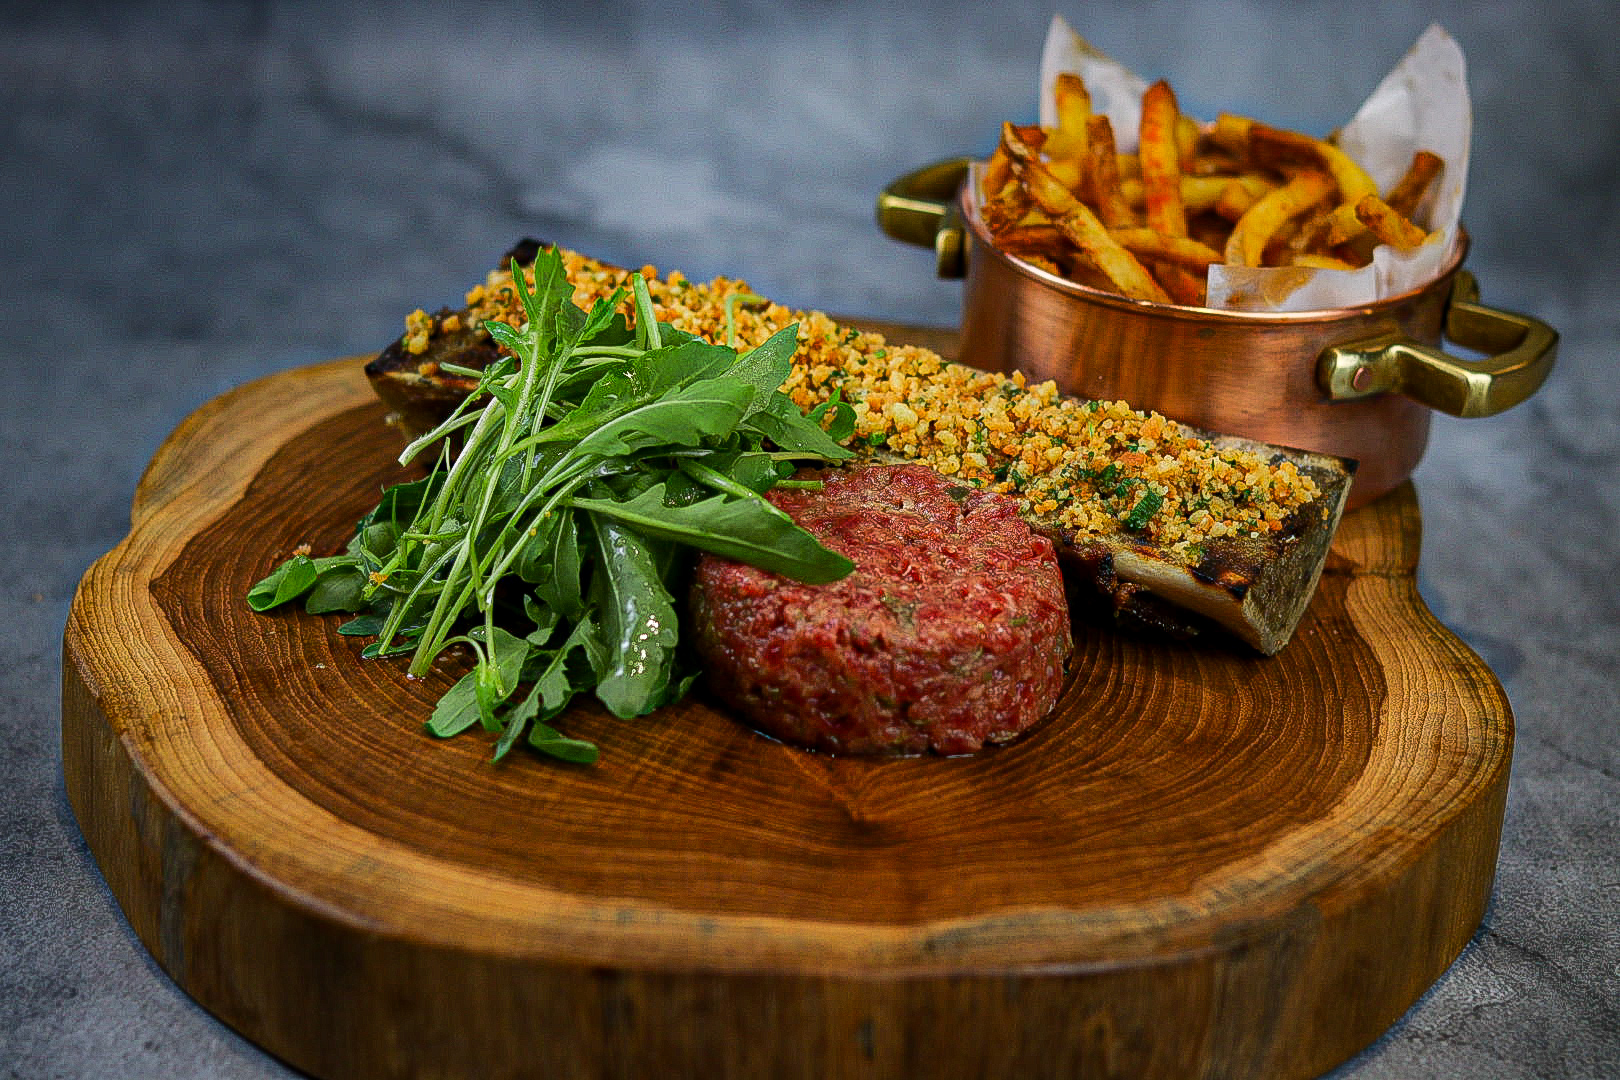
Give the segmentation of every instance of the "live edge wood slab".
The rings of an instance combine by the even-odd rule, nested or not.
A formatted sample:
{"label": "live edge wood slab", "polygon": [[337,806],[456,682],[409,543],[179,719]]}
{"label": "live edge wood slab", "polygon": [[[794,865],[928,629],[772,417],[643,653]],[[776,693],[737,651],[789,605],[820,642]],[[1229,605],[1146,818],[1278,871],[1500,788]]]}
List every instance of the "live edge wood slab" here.
{"label": "live edge wood slab", "polygon": [[186,420],[155,456],[137,491],[131,535],[87,572],[72,608],[64,643],[63,748],[67,791],[89,845],[136,933],[166,971],[204,1007],[269,1051],[317,1077],[1298,1077],[1326,1071],[1373,1040],[1448,966],[1480,921],[1493,879],[1512,743],[1511,709],[1491,671],[1427,612],[1414,583],[1421,520],[1410,486],[1346,518],[1313,605],[1292,644],[1271,660],[1220,642],[1175,646],[1080,624],[1070,683],[1052,718],[1016,744],[967,759],[850,760],[808,754],[760,738],[698,696],[649,718],[625,722],[582,708],[564,726],[602,746],[599,765],[571,768],[522,753],[493,766],[488,736],[435,741],[421,725],[456,668],[409,682],[399,661],[359,661],[361,641],[335,634],[340,618],[249,612],[245,590],[300,542],[334,551],[395,470],[397,444],[353,359],[275,375],[222,396]]}

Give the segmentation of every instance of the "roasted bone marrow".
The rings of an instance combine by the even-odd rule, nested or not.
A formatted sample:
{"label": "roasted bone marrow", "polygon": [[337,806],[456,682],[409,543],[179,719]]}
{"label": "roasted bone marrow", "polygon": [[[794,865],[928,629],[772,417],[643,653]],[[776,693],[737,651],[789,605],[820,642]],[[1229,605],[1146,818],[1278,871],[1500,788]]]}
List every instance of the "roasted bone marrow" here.
{"label": "roasted bone marrow", "polygon": [[[564,250],[563,262],[580,307],[610,296],[636,273],[646,280],[658,320],[714,341],[751,348],[785,326],[798,324],[799,348],[785,391],[806,410],[835,397],[853,408],[857,425],[850,442],[858,464],[922,463],[960,483],[1013,497],[1032,528],[1055,543],[1075,590],[1123,625],[1189,636],[1217,626],[1269,656],[1284,647],[1310,604],[1348,495],[1355,464],[1345,459],[1199,431],[1123,402],[1090,401],[1059,394],[1051,383],[1027,384],[1020,373],[989,373],[950,361],[924,347],[887,342],[883,335],[759,298],[739,279],[693,282],[678,271],[628,270]],[[464,307],[410,314],[403,334],[366,365],[367,377],[399,426],[414,435],[437,425],[476,384],[444,366],[480,369],[499,355],[483,320],[522,321],[510,267],[531,265],[540,244],[525,240],[466,294]]]}

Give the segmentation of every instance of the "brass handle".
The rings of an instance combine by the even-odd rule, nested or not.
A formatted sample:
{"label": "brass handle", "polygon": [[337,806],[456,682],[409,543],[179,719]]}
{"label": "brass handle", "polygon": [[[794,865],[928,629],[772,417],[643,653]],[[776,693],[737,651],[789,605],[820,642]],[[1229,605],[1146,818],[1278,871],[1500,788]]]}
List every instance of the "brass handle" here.
{"label": "brass handle", "polygon": [[1400,392],[1429,407],[1461,418],[1494,415],[1526,400],[1540,387],[1554,366],[1559,334],[1539,319],[1479,304],[1478,284],[1469,272],[1458,270],[1446,312],[1445,337],[1456,345],[1488,354],[1480,360],[1465,360],[1393,333],[1329,348],[1319,354],[1318,383],[1332,400],[1354,400],[1386,392]]}
{"label": "brass handle", "polygon": [[940,278],[962,278],[966,268],[966,228],[955,201],[968,172],[972,158],[958,157],[930,164],[898,178],[879,193],[876,212],[879,226],[890,237],[914,245],[933,248],[936,256],[936,272]]}

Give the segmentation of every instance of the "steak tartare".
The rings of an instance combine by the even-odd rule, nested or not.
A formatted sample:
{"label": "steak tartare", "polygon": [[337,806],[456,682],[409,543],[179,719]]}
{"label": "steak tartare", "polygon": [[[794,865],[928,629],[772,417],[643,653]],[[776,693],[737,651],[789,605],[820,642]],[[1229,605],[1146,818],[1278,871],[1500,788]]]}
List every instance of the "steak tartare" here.
{"label": "steak tartare", "polygon": [[762,731],[788,742],[837,753],[968,753],[1012,739],[1049,712],[1059,694],[1072,642],[1062,580],[1053,544],[1029,529],[1011,498],[956,483],[923,465],[804,472],[823,483],[822,490],[774,489],[767,497],[825,545],[851,558],[857,569],[833,584],[809,585],[710,554],[699,559],[692,592],[691,628],[712,691]]}

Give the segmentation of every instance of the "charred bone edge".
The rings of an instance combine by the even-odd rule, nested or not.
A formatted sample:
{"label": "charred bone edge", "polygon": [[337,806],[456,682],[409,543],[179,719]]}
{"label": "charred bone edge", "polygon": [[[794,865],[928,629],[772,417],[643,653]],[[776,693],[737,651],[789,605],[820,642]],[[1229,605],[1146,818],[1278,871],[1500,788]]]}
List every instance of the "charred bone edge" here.
{"label": "charred bone edge", "polygon": [[1208,542],[1204,558],[1194,567],[1184,566],[1151,546],[1120,537],[1074,539],[1042,528],[1054,541],[1071,573],[1079,571],[1098,594],[1112,601],[1118,618],[1128,625],[1185,636],[1196,635],[1205,620],[1233,634],[1266,656],[1275,655],[1291,638],[1314,594],[1350,490],[1354,462],[1298,452],[1287,455],[1324,491],[1318,499],[1297,511],[1281,533],[1264,539],[1225,538]]}
{"label": "charred bone edge", "polygon": [[[1153,545],[1129,536],[1080,537],[1038,517],[1030,516],[1030,525],[1055,543],[1072,583],[1082,583],[1097,600],[1092,606],[1128,629],[1181,637],[1199,636],[1211,624],[1230,633],[1265,655],[1275,655],[1290,639],[1313,596],[1350,490],[1354,461],[1204,432],[1184,425],[1184,430],[1221,446],[1249,451],[1272,460],[1288,459],[1315,480],[1323,495],[1294,513],[1281,531],[1263,539],[1221,538],[1206,542],[1201,560],[1191,567]],[[412,437],[432,429],[476,386],[476,380],[439,371],[442,362],[480,370],[499,355],[493,342],[463,321],[462,329],[446,332],[436,324],[456,313],[445,307],[434,316],[436,329],[426,354],[409,355],[398,338],[366,365],[365,372],[377,396],[392,410],[388,421]],[[532,263],[542,244],[525,239],[504,256],[500,265]],[[898,455],[874,454],[864,460],[897,463],[911,460]]]}

